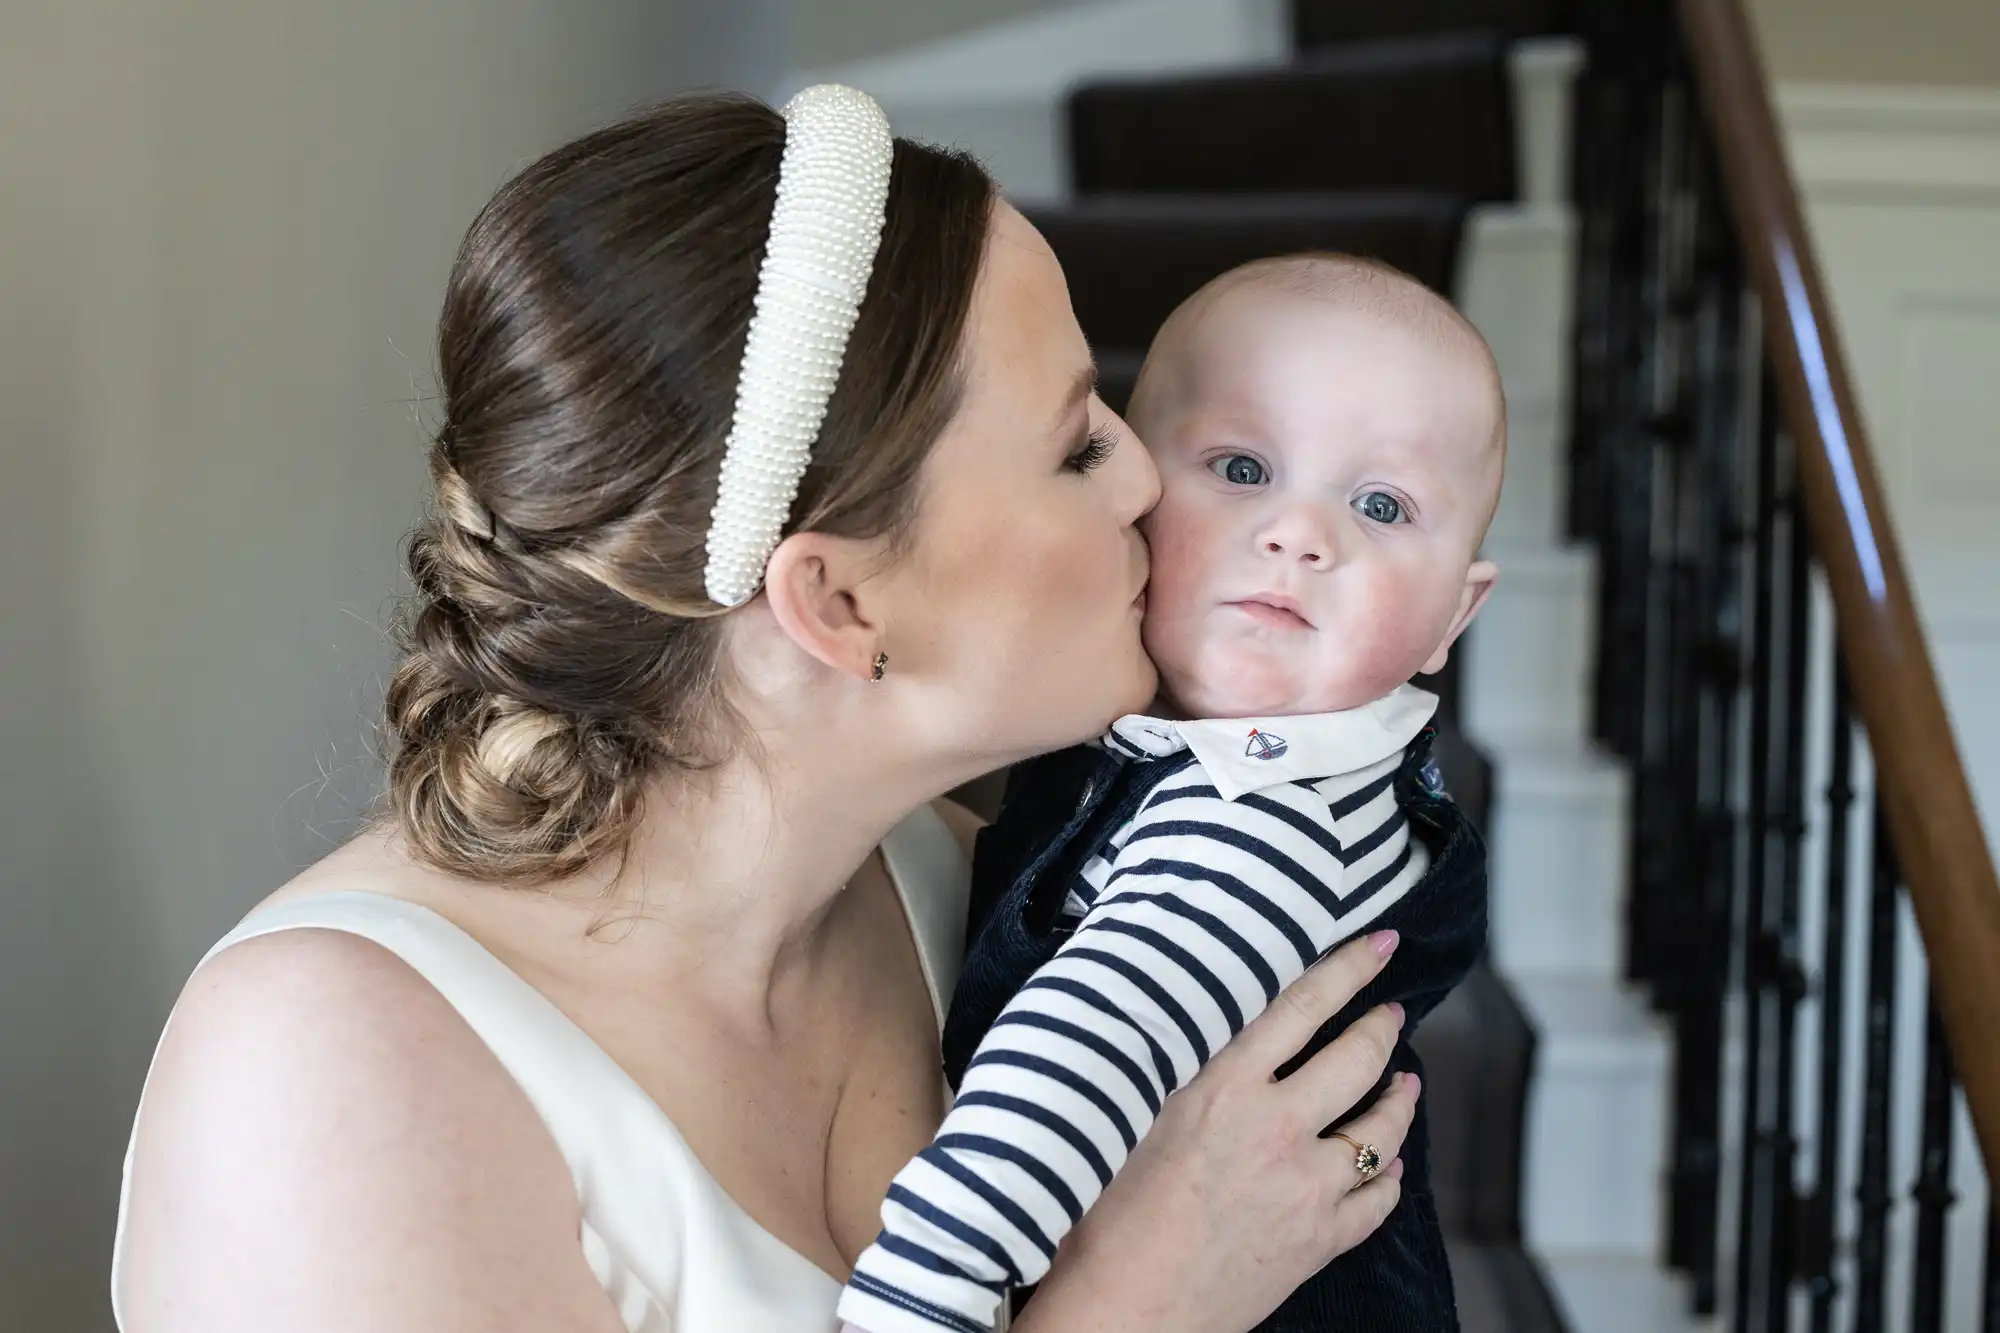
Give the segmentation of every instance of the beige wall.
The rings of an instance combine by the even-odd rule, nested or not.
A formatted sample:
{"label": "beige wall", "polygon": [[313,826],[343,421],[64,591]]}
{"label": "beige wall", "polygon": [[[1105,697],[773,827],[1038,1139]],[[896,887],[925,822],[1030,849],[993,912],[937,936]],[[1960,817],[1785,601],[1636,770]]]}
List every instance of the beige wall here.
{"label": "beige wall", "polygon": [[1774,77],[1782,80],[1857,83],[1936,84],[2000,86],[2000,3],[1995,0],[1749,0]]}
{"label": "beige wall", "polygon": [[351,827],[375,780],[368,740],[385,657],[377,627],[397,581],[397,546],[419,496],[421,435],[412,418],[429,378],[431,328],[453,246],[478,205],[509,170],[578,129],[682,81],[760,81],[752,44],[722,42],[711,20],[676,24],[702,0],[348,0],[340,5],[221,0],[35,0],[9,7],[0,53],[0,589],[0,1329],[107,1331],[106,1269],[123,1138],[151,1042],[180,979],[225,924]]}
{"label": "beige wall", "polygon": [[906,0],[795,0],[791,24],[791,57],[795,69],[816,69],[840,62],[873,56],[1038,11],[1084,3],[1088,0],[929,0],[919,5]]}

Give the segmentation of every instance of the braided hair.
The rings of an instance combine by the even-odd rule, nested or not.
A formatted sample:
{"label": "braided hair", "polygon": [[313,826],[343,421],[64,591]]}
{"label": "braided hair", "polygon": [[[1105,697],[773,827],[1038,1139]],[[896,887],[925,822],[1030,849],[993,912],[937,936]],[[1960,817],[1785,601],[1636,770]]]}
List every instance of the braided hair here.
{"label": "braided hair", "polygon": [[[395,630],[402,658],[386,694],[390,811],[418,859],[465,877],[508,884],[556,880],[626,849],[655,779],[712,765],[731,753],[735,721],[726,701],[722,617],[703,589],[706,534],[785,136],[782,118],[751,98],[704,95],[675,99],[555,151],[506,184],[468,231],[449,280],[438,340],[444,419],[429,449],[433,504],[407,546],[411,588]],[[860,538],[901,536],[912,520],[920,465],[957,404],[962,338],[994,197],[990,179],[968,157],[897,141],[884,239],[842,376],[789,526]]]}

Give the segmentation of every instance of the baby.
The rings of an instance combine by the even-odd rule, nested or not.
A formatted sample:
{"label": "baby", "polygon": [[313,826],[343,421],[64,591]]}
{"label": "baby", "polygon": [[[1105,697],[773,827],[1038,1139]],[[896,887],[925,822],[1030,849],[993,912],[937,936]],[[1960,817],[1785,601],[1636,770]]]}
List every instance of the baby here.
{"label": "baby", "polygon": [[[1374,1004],[1400,1001],[1408,1019],[1390,1074],[1418,1066],[1407,1037],[1482,952],[1486,918],[1483,844],[1444,792],[1429,751],[1436,698],[1407,682],[1438,669],[1491,590],[1497,570],[1477,555],[1500,493],[1506,421],[1498,373],[1483,339],[1448,303],[1405,275],[1362,258],[1309,254],[1254,263],[1217,278],[1183,304],[1159,332],[1134,394],[1129,417],[1157,461],[1163,496],[1145,525],[1153,560],[1143,638],[1162,678],[1156,715],[1121,718],[1101,740],[1017,768],[997,823],[981,834],[974,866],[974,941],[945,1032],[945,1063],[959,1094],[934,1143],[897,1176],[883,1209],[884,1233],[858,1260],[839,1314],[873,1333],[992,1328],[1007,1291],[1040,1280],[1060,1242],[1151,1125],[1165,1099],[1321,954],[1362,931],[1397,930],[1398,950],[1371,988],[1316,1036],[1301,1060]],[[1422,1115],[1403,1149],[1405,1197],[1383,1229],[1293,1293],[1264,1329],[1433,1333],[1457,1329],[1450,1277],[1429,1186]],[[1356,1169],[1367,1176],[1383,1165],[1355,1143]]]}

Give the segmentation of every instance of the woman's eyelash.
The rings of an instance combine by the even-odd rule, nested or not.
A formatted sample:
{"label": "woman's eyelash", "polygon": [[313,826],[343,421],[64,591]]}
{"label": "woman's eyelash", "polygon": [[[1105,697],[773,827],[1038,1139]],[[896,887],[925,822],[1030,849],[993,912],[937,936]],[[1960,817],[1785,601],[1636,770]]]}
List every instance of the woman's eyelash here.
{"label": "woman's eyelash", "polygon": [[1106,422],[1094,427],[1090,432],[1083,447],[1070,455],[1064,462],[1065,470],[1081,475],[1090,473],[1106,462],[1118,443],[1118,437],[1114,429]]}

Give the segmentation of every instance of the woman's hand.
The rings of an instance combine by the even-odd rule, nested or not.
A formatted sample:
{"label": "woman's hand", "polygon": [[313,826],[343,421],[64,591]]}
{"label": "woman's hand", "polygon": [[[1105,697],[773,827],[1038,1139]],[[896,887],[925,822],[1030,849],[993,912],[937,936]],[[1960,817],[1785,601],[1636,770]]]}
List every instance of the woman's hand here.
{"label": "woman's hand", "polygon": [[1017,1333],[1064,1330],[1232,1333],[1252,1327],[1315,1271],[1377,1230],[1400,1199],[1400,1150],[1412,1121],[1419,1087],[1413,1075],[1401,1075],[1373,1108],[1344,1128],[1354,1139],[1377,1146],[1390,1166],[1371,1182],[1361,1181],[1352,1146],[1318,1133],[1369,1093],[1386,1067],[1403,1020],[1395,1007],[1372,1011],[1281,1083],[1272,1074],[1376,975],[1396,945],[1388,933],[1352,942],[1308,971],[1218,1054],[1188,1086],[1170,1098],[1154,1128],[1059,1251],[1053,1270],[1015,1327]]}

